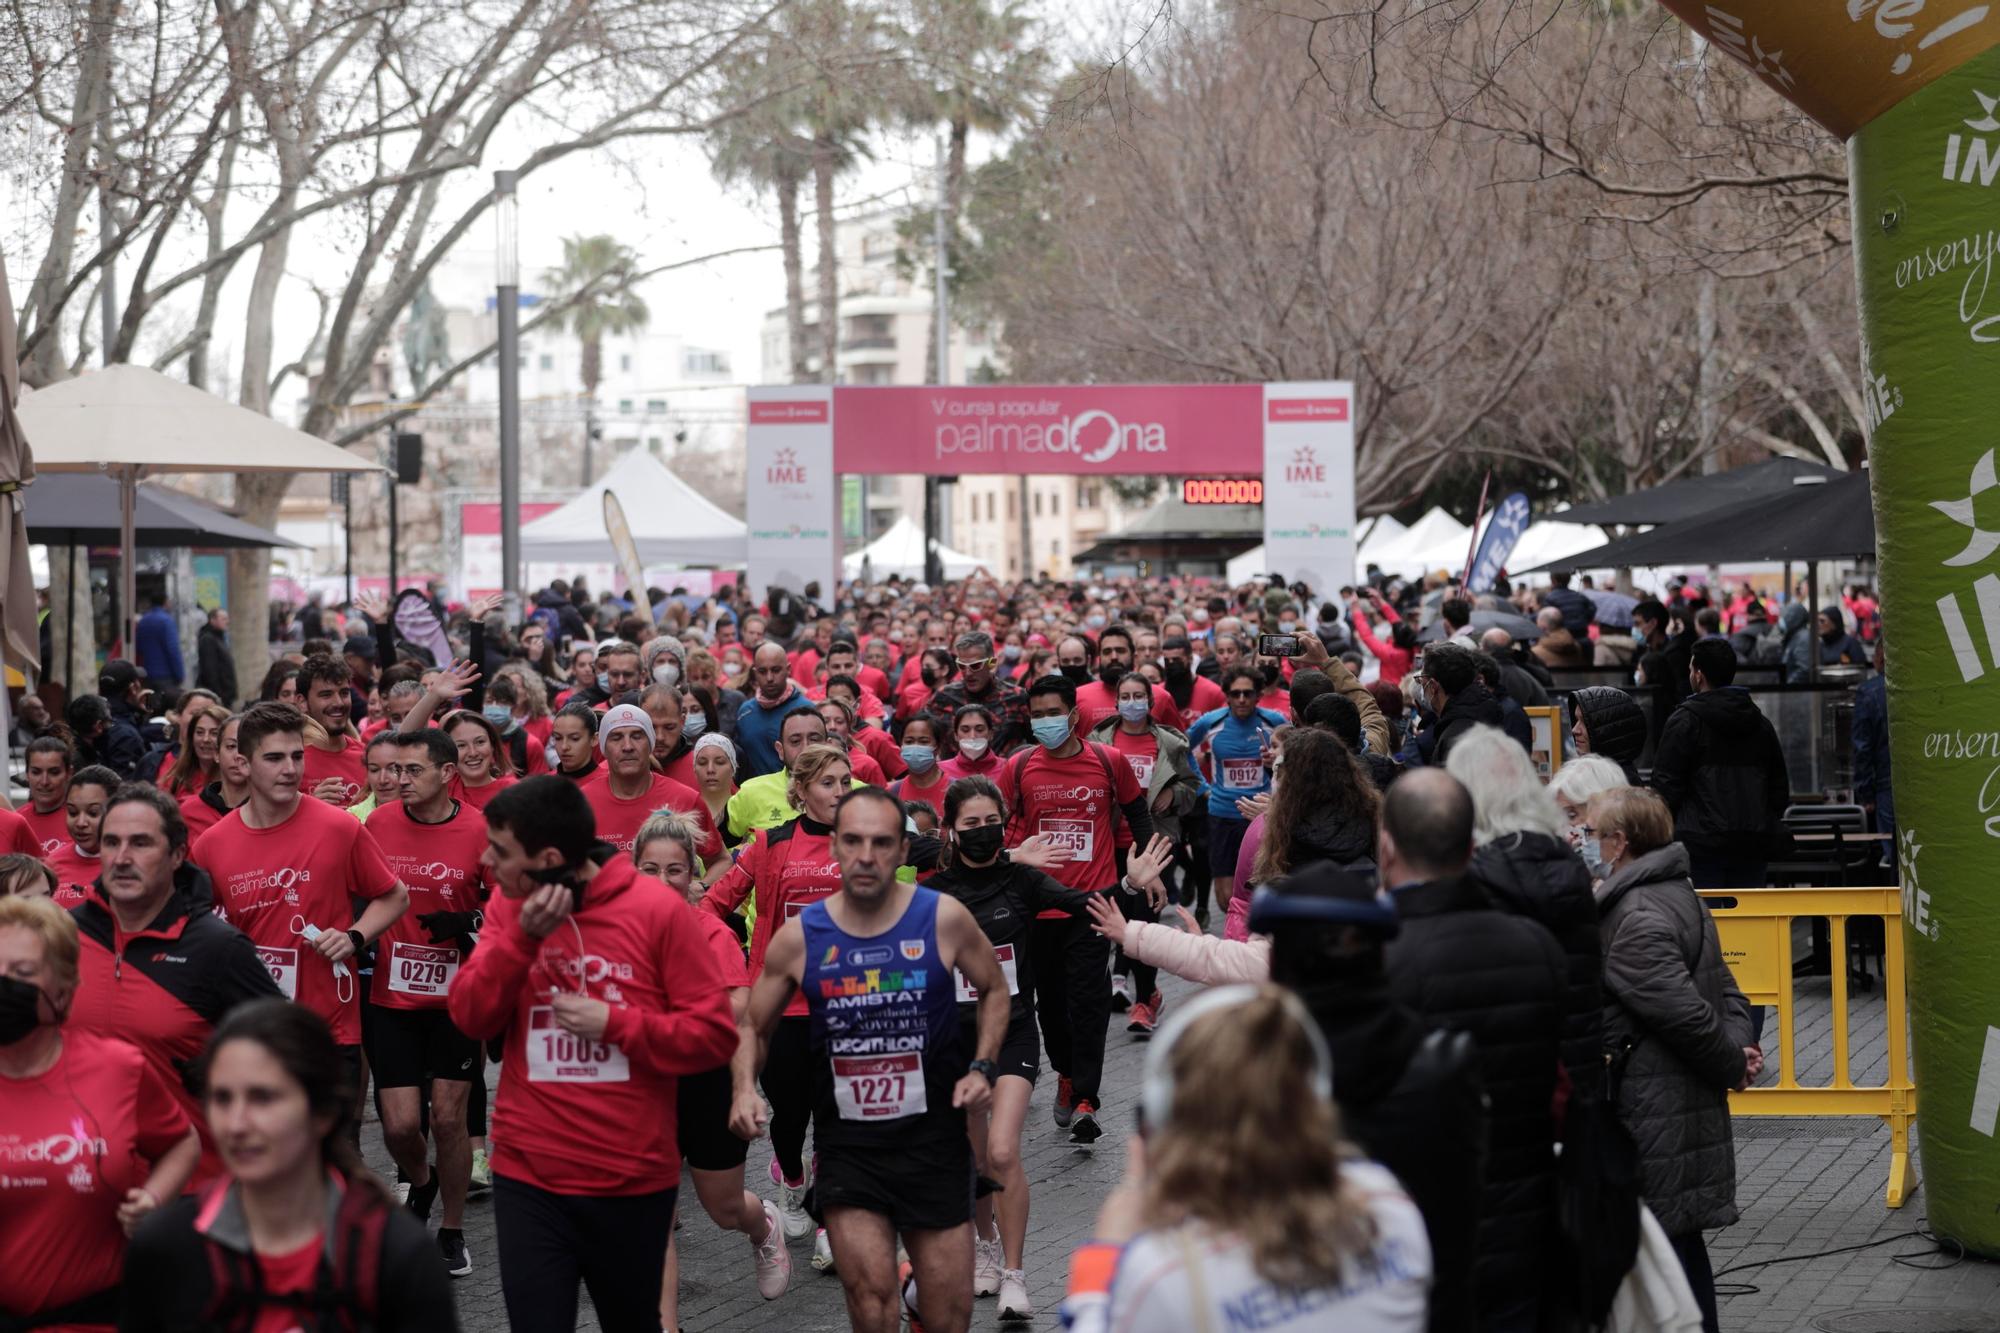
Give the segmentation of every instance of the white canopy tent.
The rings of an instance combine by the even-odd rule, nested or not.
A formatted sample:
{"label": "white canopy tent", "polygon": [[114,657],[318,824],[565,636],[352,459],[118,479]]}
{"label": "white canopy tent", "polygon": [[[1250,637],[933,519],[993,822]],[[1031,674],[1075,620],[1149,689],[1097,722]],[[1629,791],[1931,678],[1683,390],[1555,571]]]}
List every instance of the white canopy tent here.
{"label": "white canopy tent", "polygon": [[1411,579],[1441,568],[1457,573],[1464,568],[1471,530],[1440,508],[1433,508],[1399,535],[1388,540],[1369,557],[1387,573]]}
{"label": "white canopy tent", "polygon": [[702,496],[644,448],[628,450],[600,480],[561,507],[521,527],[520,556],[524,562],[601,562],[611,558],[611,542],[605,526],[603,494],[614,491],[631,525],[641,562],[646,566],[706,566],[741,565],[747,558],[747,526]]}
{"label": "white canopy tent", "polygon": [[1523,532],[1506,563],[1507,569],[1534,569],[1547,562],[1557,560],[1603,545],[1611,539],[1599,526],[1544,520],[1532,524]]}
{"label": "white canopy tent", "polygon": [[118,478],[121,488],[121,604],[125,653],[132,655],[136,615],[133,569],[136,487],[141,476],[203,472],[380,472],[381,465],[256,412],[142,366],[119,363],[22,396],[16,415],[33,444],[35,468],[44,472],[106,472]]}
{"label": "white canopy tent", "polygon": [[[843,557],[843,577],[852,580],[862,578],[865,569],[870,580],[878,584],[894,574],[911,581],[925,578],[924,541],[921,527],[906,514],[901,516],[876,540],[860,550]],[[936,547],[944,578],[955,580],[969,577],[981,568],[980,562],[974,557],[950,548],[939,542]]]}

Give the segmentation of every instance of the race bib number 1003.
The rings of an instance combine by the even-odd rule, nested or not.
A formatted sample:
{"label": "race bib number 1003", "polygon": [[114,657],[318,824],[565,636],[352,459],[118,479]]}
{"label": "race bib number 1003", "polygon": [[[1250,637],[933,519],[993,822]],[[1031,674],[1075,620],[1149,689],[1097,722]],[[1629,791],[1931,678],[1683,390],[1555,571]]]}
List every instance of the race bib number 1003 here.
{"label": "race bib number 1003", "polygon": [[553,1007],[536,1006],[530,1009],[530,1021],[525,1043],[530,1081],[573,1083],[622,1083],[631,1080],[628,1058],[615,1044],[594,1042],[562,1029],[555,1021]]}

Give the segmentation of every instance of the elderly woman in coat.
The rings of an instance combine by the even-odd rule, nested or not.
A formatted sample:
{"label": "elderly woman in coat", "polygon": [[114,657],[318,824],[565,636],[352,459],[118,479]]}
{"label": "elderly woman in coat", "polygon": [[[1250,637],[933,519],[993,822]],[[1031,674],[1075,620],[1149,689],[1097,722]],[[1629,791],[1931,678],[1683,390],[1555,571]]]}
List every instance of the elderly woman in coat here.
{"label": "elderly woman in coat", "polygon": [[1752,1037],[1751,1008],[1726,966],[1713,920],[1691,886],[1687,851],[1672,839],[1672,817],[1655,793],[1624,786],[1598,794],[1590,800],[1586,839],[1595,841],[1608,872],[1597,889],[1603,950],[1604,1038],[1619,1117],[1636,1142],[1642,1165],[1643,1198],[1674,1245],[1701,1308],[1705,1333],[1718,1333],[1716,1295],[1702,1231],[1737,1221],[1733,1141],[1727,1094],[1761,1072],[1762,1056]]}

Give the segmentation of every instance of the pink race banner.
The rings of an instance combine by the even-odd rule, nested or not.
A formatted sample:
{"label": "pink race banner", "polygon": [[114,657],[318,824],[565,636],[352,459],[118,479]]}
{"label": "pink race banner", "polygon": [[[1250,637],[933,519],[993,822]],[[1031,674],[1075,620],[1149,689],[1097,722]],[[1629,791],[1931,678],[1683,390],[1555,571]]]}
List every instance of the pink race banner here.
{"label": "pink race banner", "polygon": [[[1259,471],[1264,448],[1265,388],[1259,384],[1165,385],[837,387],[832,391],[835,471],[860,474],[1233,474]],[[1326,401],[1300,399],[1299,419],[1345,420],[1345,399],[1336,418]],[[763,402],[752,406],[752,422],[759,412],[792,405]]]}

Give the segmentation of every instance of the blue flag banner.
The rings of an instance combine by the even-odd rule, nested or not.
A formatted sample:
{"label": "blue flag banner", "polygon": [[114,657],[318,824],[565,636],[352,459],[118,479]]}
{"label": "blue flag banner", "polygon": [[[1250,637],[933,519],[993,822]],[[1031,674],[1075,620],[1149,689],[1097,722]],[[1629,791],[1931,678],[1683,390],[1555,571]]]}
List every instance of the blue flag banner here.
{"label": "blue flag banner", "polygon": [[1475,593],[1490,591],[1530,521],[1530,502],[1524,493],[1517,492],[1507,496],[1496,508],[1482,538],[1472,567],[1469,590]]}

